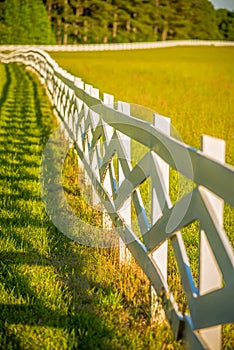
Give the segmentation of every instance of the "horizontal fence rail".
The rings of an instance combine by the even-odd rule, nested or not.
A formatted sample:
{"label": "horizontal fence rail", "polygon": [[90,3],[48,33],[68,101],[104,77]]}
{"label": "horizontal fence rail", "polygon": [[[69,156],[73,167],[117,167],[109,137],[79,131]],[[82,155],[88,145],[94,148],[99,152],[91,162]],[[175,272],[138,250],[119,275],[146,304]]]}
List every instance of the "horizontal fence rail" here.
{"label": "horizontal fence rail", "polygon": [[[83,168],[87,182],[94,190],[93,200],[101,203],[108,217],[105,224],[111,226],[110,218],[120,235],[120,258],[126,262],[131,254],[148,277],[152,286],[152,303],[157,306],[158,299],[177,339],[183,339],[189,349],[221,349],[221,325],[234,322],[234,257],[233,250],[223,227],[223,208],[224,202],[234,208],[234,168],[225,163],[225,142],[208,136],[202,136],[202,150],[197,150],[170,136],[170,119],[155,114],[153,121],[149,123],[132,116],[130,104],[119,101],[114,104],[114,97],[108,94],[103,94],[103,99],[99,99],[99,91],[61,68],[57,64],[48,54],[38,49],[22,49],[16,52],[0,56],[0,62],[7,63],[17,62],[31,68],[46,86],[52,104],[61,121],[70,143],[74,145],[80,161],[79,165]],[[195,283],[183,235],[180,230],[196,221],[200,221],[198,259],[199,271],[198,282]],[[180,310],[175,295],[168,283],[168,242],[171,246],[178,268],[187,304],[187,310]],[[169,195],[169,167],[173,168],[192,182],[191,190],[173,204]],[[151,179],[151,219],[147,218],[145,205],[139,188],[147,179]],[[141,159],[135,164],[131,164],[130,143],[133,140],[144,146],[146,151]],[[131,225],[131,204],[136,211],[138,231]],[[114,156],[117,160],[119,172],[115,173]]]}
{"label": "horizontal fence rail", "polygon": [[[226,46],[234,46],[234,41],[219,41],[197,40],[182,40],[178,41],[174,40],[169,41],[144,42],[124,43],[97,44],[91,44],[69,45],[35,45],[35,48],[47,51],[103,51],[114,50],[112,51],[121,50],[149,49],[158,48],[164,48],[182,46],[219,46],[217,47]],[[31,49],[33,45],[0,45],[0,51],[12,51],[24,48],[25,49]]]}

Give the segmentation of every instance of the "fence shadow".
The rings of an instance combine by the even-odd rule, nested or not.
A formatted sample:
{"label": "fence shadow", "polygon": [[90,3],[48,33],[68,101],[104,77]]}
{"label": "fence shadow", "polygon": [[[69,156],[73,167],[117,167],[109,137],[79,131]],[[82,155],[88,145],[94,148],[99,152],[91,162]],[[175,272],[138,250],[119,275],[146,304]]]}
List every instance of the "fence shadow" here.
{"label": "fence shadow", "polygon": [[[24,325],[31,326],[60,328],[69,334],[74,332],[71,343],[67,344],[68,348],[78,348],[79,342],[79,349],[106,349],[105,338],[112,338],[112,330],[105,325],[98,313],[98,297],[90,303],[89,294],[90,288],[105,288],[86,275],[85,259],[82,248],[73,249],[74,245],[69,239],[61,234],[50,222],[43,208],[43,218],[46,222],[47,237],[49,254],[40,251],[27,233],[28,227],[33,235],[42,224],[42,217],[26,209],[32,201],[38,206],[42,205],[40,197],[35,191],[31,192],[25,184],[38,185],[38,177],[29,170],[38,167],[39,152],[35,152],[29,138],[33,138],[35,145],[41,145],[50,132],[48,126],[43,124],[41,104],[38,94],[38,88],[33,78],[16,65],[11,66],[5,65],[7,80],[3,89],[0,108],[4,116],[4,124],[0,119],[0,125],[2,137],[0,141],[0,167],[5,170],[0,172],[0,178],[4,189],[0,195],[2,206],[0,213],[1,224],[0,237],[3,243],[0,253],[1,268],[0,281],[5,294],[12,296],[0,304],[0,328],[2,348],[17,349],[24,349],[24,339],[9,329],[9,325],[15,327]],[[29,271],[33,267],[51,267],[56,275],[56,279],[62,287],[60,287],[70,295],[67,311],[52,309],[40,299],[31,284]],[[30,91],[32,91],[34,110],[36,114],[36,124],[29,121],[33,112],[25,111],[25,104],[27,100],[20,84],[20,79]],[[14,94],[14,98],[9,99],[9,94],[15,91],[15,82],[19,83],[18,92]],[[20,304],[14,303],[14,298],[19,299],[20,295],[24,300]],[[26,210],[22,212],[22,200]],[[67,272],[65,279],[64,274],[65,268]],[[20,104],[21,108],[14,108]],[[31,162],[30,157],[36,160]],[[7,135],[7,141],[3,138]],[[77,289],[82,287],[82,291]],[[110,344],[107,349],[111,349]],[[39,238],[35,236],[35,240]]]}
{"label": "fence shadow", "polygon": [[1,116],[1,112],[2,106],[6,103],[4,102],[8,99],[7,98],[9,87],[11,83],[11,76],[10,74],[8,65],[5,64],[4,66],[5,72],[6,81],[3,87],[1,96],[0,97],[0,114]]}

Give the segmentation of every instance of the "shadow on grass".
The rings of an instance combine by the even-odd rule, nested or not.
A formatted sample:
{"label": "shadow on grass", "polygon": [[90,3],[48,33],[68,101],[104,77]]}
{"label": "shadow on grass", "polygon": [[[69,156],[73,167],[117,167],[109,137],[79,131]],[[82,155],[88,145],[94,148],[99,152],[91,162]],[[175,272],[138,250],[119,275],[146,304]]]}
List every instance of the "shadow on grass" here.
{"label": "shadow on grass", "polygon": [[[0,120],[1,137],[5,138],[0,141],[0,168],[5,170],[0,171],[0,178],[3,184],[3,190],[0,195],[2,206],[0,213],[0,232],[2,241],[0,255],[1,260],[0,281],[7,300],[0,303],[0,327],[1,333],[0,338],[1,348],[8,349],[25,349],[24,341],[17,327],[23,325],[41,327],[61,328],[68,334],[73,334],[71,342],[68,337],[67,348],[82,349],[112,349],[110,341],[114,332],[107,326],[98,313],[98,296],[93,295],[91,301],[88,293],[91,288],[105,288],[86,275],[86,260],[88,255],[84,253],[84,247],[77,246],[75,252],[71,247],[70,240],[62,235],[50,222],[43,208],[41,213],[34,213],[30,208],[30,203],[41,202],[37,194],[30,193],[27,185],[23,186],[20,181],[24,179],[24,183],[38,186],[38,178],[30,168],[39,167],[40,158],[37,150],[33,150],[31,141],[27,141],[27,137],[35,137],[35,145],[42,145],[48,137],[51,128],[49,124],[45,122],[41,108],[41,102],[37,85],[33,78],[16,65],[9,66],[5,65],[7,81],[4,87],[0,108],[4,118]],[[71,300],[67,302],[67,310],[52,309],[46,305],[44,300],[40,299],[30,284],[30,273],[26,273],[32,266],[45,267],[53,267],[61,286],[63,297],[67,298],[66,292],[71,296]],[[46,228],[46,238],[49,243],[48,249],[42,252],[35,247],[41,240],[33,233],[42,226]],[[27,103],[32,104],[36,115],[36,122],[30,122],[31,115],[27,110]],[[35,162],[25,159],[25,155],[35,157]],[[78,280],[78,286],[83,290],[78,290],[74,285],[74,280]],[[10,92],[14,92],[14,98],[8,98]],[[24,265],[28,266],[25,271],[19,267]],[[19,129],[16,127],[20,119]],[[87,248],[91,254],[93,249]],[[53,290],[53,285],[48,287]]]}
{"label": "shadow on grass", "polygon": [[0,97],[0,118],[1,116],[1,111],[2,107],[5,103],[7,99],[8,93],[9,88],[11,84],[11,77],[8,65],[4,65],[5,69],[6,82],[3,87],[2,91],[2,95]]}

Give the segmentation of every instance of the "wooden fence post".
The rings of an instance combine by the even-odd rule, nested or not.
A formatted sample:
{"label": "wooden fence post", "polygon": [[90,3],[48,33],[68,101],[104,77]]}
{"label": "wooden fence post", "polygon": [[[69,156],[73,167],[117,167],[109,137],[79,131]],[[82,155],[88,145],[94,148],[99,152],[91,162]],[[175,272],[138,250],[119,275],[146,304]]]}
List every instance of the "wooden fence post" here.
{"label": "wooden fence post", "polygon": [[[218,289],[222,287],[222,275],[218,267],[204,231],[201,229],[200,238],[200,250],[199,283],[199,289],[200,295],[203,295],[214,290]],[[202,135],[201,140],[201,148],[203,153],[209,156],[222,163],[225,163],[225,141],[217,138],[205,135]],[[221,325],[220,325],[200,330],[199,333],[202,338],[207,345],[208,349],[217,350],[221,350],[221,339],[222,341],[221,332]],[[206,190],[207,197],[209,198],[209,202],[212,208],[215,213],[220,226],[223,226],[223,217],[224,201],[220,198],[208,190]]]}
{"label": "wooden fence post", "polygon": [[[130,263],[131,258],[131,254],[130,252],[126,247],[122,239],[120,237],[119,239],[119,256],[120,262],[121,264],[125,264]],[[129,226],[131,226],[131,197],[125,201],[124,206],[120,209],[119,213],[123,219],[125,223]],[[131,158],[131,138],[119,132],[117,133],[120,137],[127,157],[127,160],[130,164]],[[125,102],[119,101],[118,102],[118,110],[123,113],[130,116],[130,104]],[[125,178],[121,165],[119,160],[118,165],[119,187]]]}
{"label": "wooden fence post", "polygon": [[[78,124],[79,120],[79,116],[81,112],[82,114],[83,108],[83,101],[81,100],[77,97],[75,97],[76,101],[76,108],[77,110],[75,118],[76,139],[76,142],[79,148],[82,149],[83,149],[82,142],[82,134],[83,130],[82,129],[82,125],[85,123]],[[84,83],[80,78],[76,78],[74,84],[77,87],[83,90],[84,90]],[[81,160],[79,161],[78,159],[79,171],[83,172],[84,170],[83,164]]]}
{"label": "wooden fence post", "polygon": [[[87,161],[89,162],[89,152],[88,145],[90,141],[90,130],[88,130],[87,133],[87,138],[85,146],[85,150],[84,153]],[[90,179],[85,170],[84,173],[84,182],[86,186],[90,186],[91,189],[92,185],[92,184]],[[85,120],[87,119],[89,111],[89,107],[85,104],[84,105],[84,124],[85,124]],[[93,86],[89,84],[85,84],[85,92],[86,92],[90,95],[91,95],[91,91],[93,87]],[[85,125],[84,126],[85,129]]]}
{"label": "wooden fence post", "polygon": [[[98,179],[99,179],[99,161],[97,152],[95,152],[93,156],[92,164],[91,165]],[[93,185],[92,188],[92,203],[95,207],[95,208],[100,204],[100,200],[98,195]],[[99,121],[99,115],[96,113],[90,110],[91,117],[92,119],[93,126],[95,129]],[[92,88],[91,91],[91,96],[95,97],[95,98],[99,99],[99,89],[95,88]],[[100,142],[99,141],[98,144],[95,146],[98,147],[100,146]],[[93,129],[92,132],[94,131]]]}
{"label": "wooden fence post", "polygon": [[[152,253],[152,258],[160,269],[165,281],[167,281],[167,259],[168,243],[167,241],[161,245],[157,250]],[[152,285],[150,289],[151,297],[151,315],[152,319],[160,322],[165,318],[165,314],[162,307],[158,301],[157,295],[155,290]],[[170,118],[165,117],[157,114],[155,114],[153,123],[155,127],[170,137]],[[156,189],[152,188],[152,203],[151,224],[153,225],[158,220],[161,215],[161,209],[157,197],[156,193]],[[169,165],[158,156],[156,156],[157,161],[161,172],[161,174],[164,180],[164,185],[166,189],[167,193],[169,193]]]}
{"label": "wooden fence post", "polygon": [[[83,149],[82,142],[82,121],[79,125],[79,117],[83,110],[83,101],[81,100],[77,97],[75,97],[75,103],[76,105],[74,118],[75,130],[75,139],[76,143],[81,150]],[[77,154],[78,158],[78,176],[77,180],[80,187],[82,183],[82,179],[84,175],[84,168],[83,163],[79,157]],[[79,88],[83,90],[84,90],[84,83],[79,77],[75,78],[74,83],[75,87]]]}
{"label": "wooden fence post", "polygon": [[[113,134],[113,128],[109,125],[104,122],[103,121],[103,126],[105,131],[106,139],[106,144],[105,146],[108,146],[109,143]],[[107,213],[104,208],[103,217],[103,228],[107,229],[111,229],[113,226],[113,225],[112,221]],[[103,185],[106,191],[111,195],[112,191],[111,183],[110,179],[110,175],[109,170],[107,170]],[[114,96],[106,93],[103,93],[103,100],[104,104],[108,105],[109,107],[114,108]],[[103,148],[104,145],[102,145]]]}

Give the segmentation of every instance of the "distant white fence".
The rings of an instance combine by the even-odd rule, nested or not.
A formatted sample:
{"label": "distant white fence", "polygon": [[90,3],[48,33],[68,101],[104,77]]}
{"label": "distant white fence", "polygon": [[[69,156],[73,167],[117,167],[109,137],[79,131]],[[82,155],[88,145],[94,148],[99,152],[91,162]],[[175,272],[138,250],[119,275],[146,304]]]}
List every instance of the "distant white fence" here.
{"label": "distant white fence", "polygon": [[[6,55],[0,55],[0,61],[4,63],[19,62],[34,70],[45,83],[50,99],[68,134],[71,141],[74,145],[84,170],[98,197],[113,222],[118,229],[121,239],[121,259],[127,259],[129,250],[148,277],[156,293],[160,298],[163,309],[176,338],[184,340],[188,348],[193,350],[204,349],[221,350],[221,325],[234,322],[234,257],[233,250],[223,227],[223,207],[224,201],[234,208],[234,168],[225,163],[225,142],[208,136],[202,137],[202,150],[197,150],[170,136],[170,119],[155,114],[151,124],[131,116],[130,104],[118,101],[114,106],[114,97],[108,94],[103,94],[103,101],[99,97],[99,90],[68,73],[57,65],[47,53],[39,50],[27,49]],[[194,282],[185,243],[180,230],[196,220],[200,223],[198,263],[199,264],[198,285]],[[168,284],[168,241],[172,246],[188,308],[186,313],[179,309],[176,299]],[[168,194],[169,166],[175,169],[195,183],[190,192],[173,204]],[[146,211],[139,187],[148,177],[152,182],[151,205],[151,220],[147,219]],[[134,140],[145,146],[147,150],[136,165],[132,165],[130,159],[130,140]],[[131,204],[135,208],[140,236],[131,226]],[[117,154],[119,173],[116,177],[112,159]],[[104,146],[100,153],[101,141]]]}
{"label": "distant white fence", "polygon": [[[196,40],[183,40],[179,41],[171,40],[166,41],[146,42],[124,43],[97,44],[66,45],[35,45],[34,48],[43,50],[48,51],[91,51],[126,50],[143,49],[164,48],[182,46],[234,46],[234,41],[218,41]],[[0,51],[12,51],[20,49],[31,49],[33,45],[0,45]]]}

